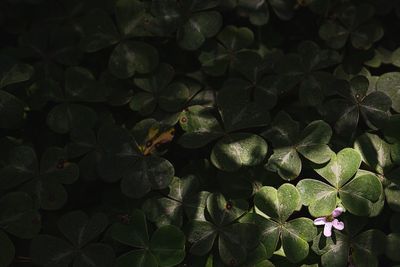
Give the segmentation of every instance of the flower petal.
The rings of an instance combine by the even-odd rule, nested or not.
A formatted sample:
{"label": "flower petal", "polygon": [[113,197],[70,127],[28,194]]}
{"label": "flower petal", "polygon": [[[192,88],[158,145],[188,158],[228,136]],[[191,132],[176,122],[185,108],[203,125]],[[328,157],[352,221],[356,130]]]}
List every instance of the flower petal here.
{"label": "flower petal", "polygon": [[340,220],[334,219],[332,223],[333,227],[338,230],[343,230],[344,228],[344,223],[339,221]]}
{"label": "flower petal", "polygon": [[314,221],[314,225],[324,225],[326,222],[326,218],[324,217],[318,217],[320,218],[316,218]]}
{"label": "flower petal", "polygon": [[326,222],[324,227],[324,231],[323,233],[325,237],[330,237],[332,233],[332,222]]}
{"label": "flower petal", "polygon": [[337,209],[336,207],[332,213],[332,216],[336,218],[337,217],[341,215],[341,213],[345,210],[341,207],[337,207]]}

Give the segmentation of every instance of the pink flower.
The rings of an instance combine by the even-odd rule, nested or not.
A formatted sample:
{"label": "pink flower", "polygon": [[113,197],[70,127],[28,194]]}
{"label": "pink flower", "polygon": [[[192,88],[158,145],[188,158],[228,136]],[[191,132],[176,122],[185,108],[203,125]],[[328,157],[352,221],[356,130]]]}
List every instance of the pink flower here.
{"label": "pink flower", "polygon": [[344,228],[344,223],[339,221],[336,217],[340,216],[344,209],[340,207],[336,207],[338,208],[335,208],[331,215],[324,217],[320,217],[314,220],[314,225],[324,225],[324,229],[323,233],[325,237],[330,237],[332,233],[332,227],[333,227],[338,230],[343,230]]}

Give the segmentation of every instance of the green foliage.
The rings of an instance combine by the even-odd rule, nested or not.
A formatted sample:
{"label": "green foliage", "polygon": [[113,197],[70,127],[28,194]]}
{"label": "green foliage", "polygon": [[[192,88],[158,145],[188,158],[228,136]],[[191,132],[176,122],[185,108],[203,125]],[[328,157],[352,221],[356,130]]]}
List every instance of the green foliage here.
{"label": "green foliage", "polygon": [[0,267],[22,266],[65,267],[191,267],[400,266],[400,76],[399,1],[393,0],[6,0],[0,2]]}

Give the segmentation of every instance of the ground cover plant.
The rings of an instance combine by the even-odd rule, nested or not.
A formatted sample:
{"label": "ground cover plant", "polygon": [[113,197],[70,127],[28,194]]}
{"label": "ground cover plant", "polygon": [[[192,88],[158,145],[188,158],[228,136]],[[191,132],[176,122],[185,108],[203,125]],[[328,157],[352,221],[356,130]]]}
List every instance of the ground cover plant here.
{"label": "ground cover plant", "polygon": [[400,266],[400,37],[400,1],[394,0],[1,0],[0,5],[0,267],[175,267],[295,267],[355,267]]}

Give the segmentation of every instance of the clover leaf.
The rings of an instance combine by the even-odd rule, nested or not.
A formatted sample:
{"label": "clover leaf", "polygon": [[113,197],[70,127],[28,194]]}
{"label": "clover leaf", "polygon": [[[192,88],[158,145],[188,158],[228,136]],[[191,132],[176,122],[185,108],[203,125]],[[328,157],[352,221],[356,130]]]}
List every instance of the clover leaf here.
{"label": "clover leaf", "polygon": [[90,217],[85,213],[81,211],[73,211],[62,216],[58,222],[58,227],[64,238],[43,234],[36,236],[32,241],[30,249],[31,256],[34,263],[40,266],[67,266],[71,264],[75,266],[92,266],[94,265],[104,267],[113,265],[115,256],[114,252],[110,246],[96,241],[104,231],[108,225],[107,217],[101,213],[95,213]]}
{"label": "clover leaf", "polygon": [[283,20],[288,20],[292,18],[294,14],[296,2],[292,0],[271,0],[267,1],[261,0],[252,1],[238,0],[236,6],[238,13],[243,16],[249,17],[250,22],[254,25],[260,26],[268,23],[270,16],[270,7],[278,17]]}
{"label": "clover leaf", "polygon": [[224,264],[232,266],[238,266],[244,262],[248,256],[248,252],[256,247],[258,242],[258,232],[253,223],[241,223],[237,222],[238,218],[245,214],[247,207],[247,202],[242,200],[226,200],[224,196],[218,193],[211,193],[207,199],[206,220],[192,220],[187,227],[188,237],[188,241],[193,244],[190,249],[190,253],[196,255],[205,255],[211,250],[216,239],[218,236],[218,246],[219,256]]}
{"label": "clover leaf", "polygon": [[386,94],[391,98],[392,102],[392,107],[396,112],[400,112],[400,96],[399,98],[400,87],[398,86],[398,82],[400,78],[400,73],[396,72],[389,72],[380,76],[376,84],[377,90]]}
{"label": "clover leaf", "polygon": [[271,173],[269,172],[261,165],[261,166],[240,169],[234,172],[217,171],[217,177],[220,187],[221,192],[227,197],[234,199],[243,198],[249,198],[254,195],[263,184],[271,182]]}
{"label": "clover leaf", "polygon": [[254,39],[254,34],[249,28],[243,27],[239,28],[232,25],[228,25],[216,37],[216,41],[205,48],[199,56],[199,60],[202,65],[202,69],[208,74],[214,76],[220,76],[224,74],[229,70],[234,69],[236,65],[240,65],[241,54],[244,54],[247,50],[245,49],[252,44]]}
{"label": "clover leaf", "polygon": [[14,259],[15,249],[14,245],[6,233],[8,233],[23,239],[31,239],[40,231],[41,225],[41,218],[34,205],[32,200],[29,195],[23,192],[12,192],[3,195],[0,199],[0,243],[2,246],[2,252],[0,258],[0,266],[4,267],[9,266],[13,259]]}
{"label": "clover leaf", "polygon": [[314,238],[312,248],[315,253],[321,256],[321,260],[322,266],[333,266],[344,267],[350,264],[361,266],[367,265],[372,266],[378,266],[378,261],[377,257],[383,253],[385,248],[386,235],[379,230],[375,229],[370,229],[360,233],[361,228],[354,224],[360,224],[360,217],[345,216],[345,224],[346,226],[344,230],[348,234],[334,230],[334,234],[330,238],[323,237],[322,232],[320,233]]}
{"label": "clover leaf", "polygon": [[299,154],[300,154],[313,163],[321,164],[330,161],[331,151],[327,144],[330,140],[332,133],[330,126],[325,122],[320,120],[311,122],[300,134],[298,123],[291,118],[286,112],[280,112],[274,119],[270,128],[265,131],[262,135],[268,139],[274,145],[274,152],[268,161],[266,168],[279,174],[283,179],[290,180],[297,178],[301,171],[302,167],[302,162]]}
{"label": "clover leaf", "polygon": [[174,176],[174,169],[171,163],[167,160],[163,158],[146,151],[148,147],[155,147],[158,143],[146,138],[152,133],[156,133],[157,138],[159,123],[152,119],[147,119],[136,124],[131,133],[125,129],[115,125],[108,125],[102,128],[98,134],[98,142],[101,146],[101,155],[97,166],[97,170],[103,179],[109,182],[114,182],[121,179],[121,189],[124,194],[133,198],[139,198],[145,195],[152,189],[163,189],[167,187]]}
{"label": "clover leaf", "polygon": [[337,19],[331,20],[326,20],[319,30],[319,35],[331,48],[338,49],[344,47],[349,40],[354,47],[358,49],[368,49],[376,42],[380,40],[384,34],[382,26],[377,21],[373,19],[374,13],[374,8],[369,4],[364,3],[357,5],[343,5],[334,10]]}
{"label": "clover leaf", "polygon": [[61,103],[51,109],[47,116],[47,125],[54,131],[61,134],[67,133],[74,129],[91,128],[93,127],[97,119],[97,113],[90,107],[75,102],[101,102],[106,100],[106,89],[104,85],[97,81],[90,71],[81,67],[70,67],[65,72],[65,91],[58,87],[54,88],[50,88],[53,90],[51,100]]}
{"label": "clover leaf", "polygon": [[3,89],[10,85],[22,82],[29,80],[32,76],[34,71],[30,65],[21,63],[12,57],[0,54],[0,128],[12,129],[20,127],[23,121],[25,112],[25,104],[18,98],[12,94],[4,90]]}
{"label": "clover leaf", "polygon": [[77,164],[67,161],[67,155],[63,149],[55,147],[48,148],[41,157],[40,166],[39,165],[36,154],[32,148],[27,146],[18,146],[11,151],[8,159],[9,165],[1,169],[2,177],[0,181],[7,188],[11,188],[19,186],[20,190],[28,193],[32,198],[35,204],[39,207],[48,210],[53,210],[61,208],[67,202],[67,193],[62,184],[72,184],[78,177],[79,170]]}
{"label": "clover leaf", "polygon": [[140,73],[148,73],[155,69],[158,64],[158,52],[154,47],[144,42],[132,40],[132,37],[152,35],[150,27],[156,21],[150,13],[150,6],[144,2],[138,1],[134,1],[118,0],[115,4],[115,14],[118,27],[116,27],[107,13],[100,9],[95,9],[82,20],[82,26],[84,34],[82,41],[82,45],[87,52],[95,52],[109,46],[116,45],[111,54],[109,60],[109,69],[112,74],[121,79],[128,78],[137,72]]}
{"label": "clover leaf", "polygon": [[331,160],[327,164],[313,167],[315,171],[326,180],[330,184],[314,179],[303,179],[296,185],[302,197],[302,203],[307,206],[311,215],[318,217],[327,215],[341,203],[350,213],[361,216],[367,216],[371,212],[373,203],[377,202],[382,193],[382,185],[378,178],[372,173],[358,169],[361,163],[361,157],[359,153],[353,149],[346,148],[335,154],[333,152]]}
{"label": "clover leaf", "polygon": [[165,1],[155,1],[152,8],[153,12],[167,27],[177,31],[177,44],[181,47],[187,50],[196,50],[203,44],[206,39],[212,37],[218,33],[222,25],[222,17],[220,13],[214,10],[209,10],[217,5],[217,1],[186,0],[177,2],[172,0]]}
{"label": "clover leaf", "polygon": [[387,237],[386,245],[386,249],[385,253],[387,257],[394,261],[400,261],[400,258],[397,252],[397,249],[400,244],[400,233],[390,233]]}
{"label": "clover leaf", "polygon": [[318,45],[310,41],[303,41],[298,47],[298,53],[285,55],[277,64],[277,71],[280,76],[280,82],[285,91],[289,90],[298,84],[299,84],[299,98],[304,104],[314,106],[321,103],[324,99],[325,95],[329,93],[329,88],[330,84],[334,79],[333,75],[323,70],[339,63],[341,58],[336,51],[320,49]]}
{"label": "clover leaf", "polygon": [[159,227],[163,225],[170,225],[182,226],[183,216],[183,210],[189,219],[201,219],[204,215],[205,203],[208,196],[208,192],[201,192],[197,194],[196,190],[199,186],[198,179],[194,176],[186,176],[181,179],[177,177],[173,178],[169,186],[169,194],[163,197],[157,197],[151,198],[145,201],[142,206],[147,218]]}
{"label": "clover leaf", "polygon": [[393,165],[391,157],[391,146],[386,142],[376,135],[368,133],[366,133],[359,137],[358,137],[354,145],[355,149],[359,152],[362,157],[362,160],[376,172],[380,174],[387,174]]}
{"label": "clover leaf", "polygon": [[185,256],[185,236],[179,228],[171,225],[165,225],[159,228],[153,233],[151,239],[149,236],[148,227],[146,222],[146,218],[143,212],[139,210],[134,210],[129,216],[128,222],[122,223],[118,222],[113,224],[110,231],[112,238],[123,244],[127,245],[136,249],[122,255],[117,258],[115,266],[120,267],[128,266],[149,267],[165,267],[174,266],[182,262]]}
{"label": "clover leaf", "polygon": [[338,85],[337,91],[341,98],[335,98],[325,103],[325,111],[331,120],[336,120],[335,127],[336,132],[342,136],[351,137],[355,134],[355,130],[359,122],[359,117],[361,116],[368,127],[374,130],[381,128],[384,126],[389,117],[389,111],[392,104],[391,100],[385,93],[378,91],[374,91],[368,94],[367,93],[369,82],[364,76],[356,76],[348,82],[341,80],[337,81]]}
{"label": "clover leaf", "polygon": [[160,108],[162,112],[180,112],[189,101],[202,87],[194,80],[188,78],[179,80],[172,82],[175,72],[172,66],[171,66],[162,62],[153,73],[140,77],[135,78],[134,81],[135,85],[139,87],[141,91],[133,95],[130,104],[131,109],[137,111],[143,115],[149,115],[153,113],[156,108]]}
{"label": "clover leaf", "polygon": [[301,206],[301,201],[300,194],[296,187],[290,184],[283,184],[278,189],[268,186],[262,187],[255,195],[254,201],[256,209],[266,216],[262,219],[257,219],[261,222],[260,226],[262,235],[261,240],[268,252],[269,257],[275,251],[279,240],[281,241],[284,252],[289,261],[294,262],[298,262],[306,258],[309,252],[309,242],[313,239],[317,232],[313,224],[312,220],[302,217],[287,221],[294,211],[299,210]]}
{"label": "clover leaf", "polygon": [[34,73],[34,69],[30,65],[18,62],[15,58],[0,53],[0,89],[2,89],[9,85],[26,81],[30,79]]}
{"label": "clover leaf", "polygon": [[249,81],[242,79],[233,78],[226,81],[217,96],[217,102],[222,119],[224,123],[224,127],[226,131],[233,131],[242,129],[267,125],[269,122],[269,110],[275,105],[276,101],[275,92],[269,88],[269,79],[264,79],[260,81],[255,80]]}
{"label": "clover leaf", "polygon": [[[216,143],[211,152],[211,162],[218,168],[227,171],[234,171],[244,166],[252,166],[260,164],[263,160],[267,152],[267,143],[258,135],[247,133],[229,133],[231,128],[226,135],[221,125],[213,113],[211,108],[206,108],[197,106],[193,106],[182,112],[180,119],[180,125],[186,132],[179,138],[179,143],[184,146],[190,148],[200,147],[218,138],[223,137]],[[234,106],[227,105],[231,103],[226,103],[225,114],[225,118],[234,120],[235,113],[228,108],[235,109]],[[248,127],[263,122],[257,118],[253,121],[246,123]],[[242,148],[246,145],[246,149]]]}

